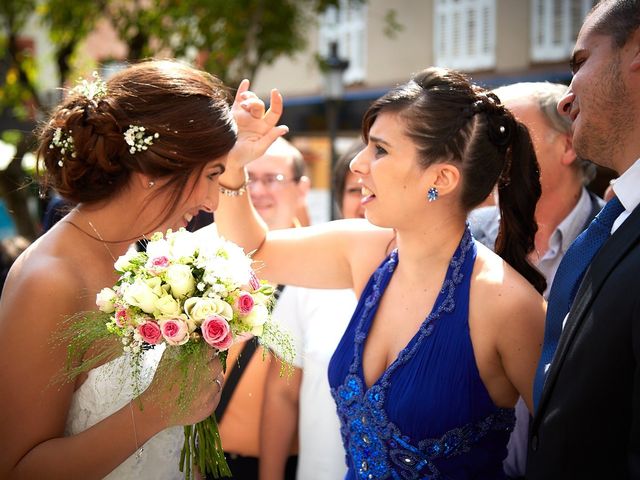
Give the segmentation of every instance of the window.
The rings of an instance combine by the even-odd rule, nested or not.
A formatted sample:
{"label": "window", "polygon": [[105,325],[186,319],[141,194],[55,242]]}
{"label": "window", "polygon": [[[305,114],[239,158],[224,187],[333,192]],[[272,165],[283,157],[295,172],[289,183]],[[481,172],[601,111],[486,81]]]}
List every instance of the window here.
{"label": "window", "polygon": [[320,20],[319,54],[326,58],[329,54],[330,43],[337,42],[338,46],[338,55],[342,58],[349,61],[349,65],[344,74],[344,83],[349,84],[364,80],[366,72],[366,4],[360,1],[346,0],[340,0],[339,7],[330,6]]}
{"label": "window", "polygon": [[531,41],[531,56],[534,61],[557,61],[566,60],[570,55],[579,31],[585,16],[598,0],[532,0],[531,6],[532,10]]}
{"label": "window", "polygon": [[495,64],[495,38],[496,18],[495,0],[436,0],[434,20],[435,25],[434,58],[437,65],[466,71],[493,68]]}

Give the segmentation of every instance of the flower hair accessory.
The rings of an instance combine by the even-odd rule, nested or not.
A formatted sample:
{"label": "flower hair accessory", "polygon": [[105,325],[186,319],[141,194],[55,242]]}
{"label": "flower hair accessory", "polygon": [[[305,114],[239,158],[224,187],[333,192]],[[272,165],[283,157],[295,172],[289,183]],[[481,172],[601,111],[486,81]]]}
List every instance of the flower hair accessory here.
{"label": "flower hair accessory", "polygon": [[129,125],[129,127],[123,134],[126,143],[130,146],[129,151],[132,154],[148,149],[148,147],[154,143],[154,139],[159,138],[159,133],[145,135],[145,127],[139,126]]}
{"label": "flower hair accessory", "polygon": [[80,94],[86,97],[89,100],[96,101],[107,96],[107,85],[100,77],[98,73],[95,70],[92,74],[95,80],[91,82],[89,82],[85,79],[78,80],[78,85],[73,88],[72,92]]}
{"label": "flower hair accessory", "polygon": [[[66,132],[62,130],[59,126],[54,132],[54,134],[49,146],[50,149],[59,148],[64,157],[68,152],[74,159],[76,156],[74,146],[73,139],[71,135],[72,131]],[[63,161],[61,158],[58,162],[58,166],[61,167],[63,166]]]}

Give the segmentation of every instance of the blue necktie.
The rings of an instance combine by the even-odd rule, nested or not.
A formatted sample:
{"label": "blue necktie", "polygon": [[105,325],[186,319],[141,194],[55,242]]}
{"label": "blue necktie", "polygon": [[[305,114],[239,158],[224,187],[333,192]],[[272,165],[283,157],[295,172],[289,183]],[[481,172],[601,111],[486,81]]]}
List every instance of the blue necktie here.
{"label": "blue necktie", "polygon": [[541,357],[536,372],[533,394],[534,404],[534,411],[537,410],[546,375],[546,367],[552,361],[562,330],[562,323],[570,309],[581,281],[588,266],[605,241],[609,238],[612,226],[616,218],[623,212],[624,208],[618,198],[614,196],[597,215],[586,230],[581,233],[571,245],[561,261],[553,281],[549,297]]}

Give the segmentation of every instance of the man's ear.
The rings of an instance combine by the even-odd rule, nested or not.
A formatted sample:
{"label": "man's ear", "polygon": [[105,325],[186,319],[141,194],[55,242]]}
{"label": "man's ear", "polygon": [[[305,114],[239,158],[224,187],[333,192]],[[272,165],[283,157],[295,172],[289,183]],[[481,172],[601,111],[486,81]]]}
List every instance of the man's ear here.
{"label": "man's ear", "polygon": [[568,166],[573,164],[576,160],[577,156],[572,144],[572,136],[568,134],[563,134],[562,136],[564,140],[564,148],[561,160],[562,165]]}
{"label": "man's ear", "polygon": [[297,184],[298,194],[298,202],[299,206],[305,206],[307,201],[307,197],[310,190],[310,181],[309,177],[303,175],[299,180]]}
{"label": "man's ear", "polygon": [[636,73],[640,73],[640,26],[635,31],[630,37],[627,43],[631,51],[632,56],[630,65],[631,71]]}

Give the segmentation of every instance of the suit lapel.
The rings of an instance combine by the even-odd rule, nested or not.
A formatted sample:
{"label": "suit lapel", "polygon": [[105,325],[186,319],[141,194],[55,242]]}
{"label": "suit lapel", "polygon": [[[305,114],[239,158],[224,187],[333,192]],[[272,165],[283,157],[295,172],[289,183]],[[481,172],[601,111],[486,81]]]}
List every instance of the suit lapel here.
{"label": "suit lapel", "polygon": [[610,273],[622,260],[638,241],[640,237],[640,205],[631,214],[619,228],[606,242],[597,254],[586,272],[582,282],[576,294],[575,300],[569,313],[543,387],[539,406],[534,419],[534,428],[538,422],[545,408],[551,392],[555,385],[559,372],[587,311],[590,307]]}

